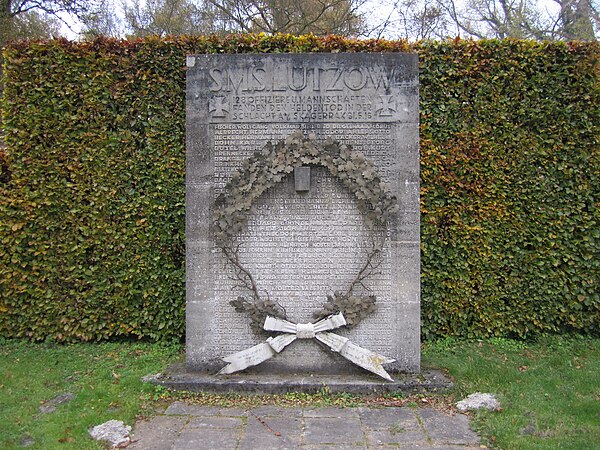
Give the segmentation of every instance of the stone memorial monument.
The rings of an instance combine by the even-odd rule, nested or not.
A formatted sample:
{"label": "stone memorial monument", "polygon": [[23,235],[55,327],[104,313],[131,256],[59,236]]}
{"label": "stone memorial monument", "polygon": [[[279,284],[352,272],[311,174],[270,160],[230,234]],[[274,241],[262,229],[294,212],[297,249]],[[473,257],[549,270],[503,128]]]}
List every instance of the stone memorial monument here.
{"label": "stone memorial monument", "polygon": [[188,370],[231,376],[236,372],[280,374],[376,374],[391,381],[394,372],[416,373],[420,370],[420,328],[418,82],[417,54],[380,54],[190,55],[187,60],[187,108],[186,267],[187,315],[186,362]]}

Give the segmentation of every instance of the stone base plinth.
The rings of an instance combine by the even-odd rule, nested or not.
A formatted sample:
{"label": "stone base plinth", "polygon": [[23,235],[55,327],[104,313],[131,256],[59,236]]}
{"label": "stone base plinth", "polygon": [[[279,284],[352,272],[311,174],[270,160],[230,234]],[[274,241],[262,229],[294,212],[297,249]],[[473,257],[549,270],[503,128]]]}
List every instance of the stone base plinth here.
{"label": "stone base plinth", "polygon": [[369,374],[335,375],[287,374],[283,375],[241,373],[224,376],[188,371],[183,364],[175,364],[152,382],[169,388],[194,392],[229,393],[227,392],[248,393],[281,394],[290,392],[309,393],[317,393],[324,390],[333,393],[348,393],[365,395],[398,392],[412,393],[423,392],[442,392],[451,388],[453,384],[440,370],[425,370],[418,374],[405,374],[399,373],[391,374],[395,381],[390,382]]}

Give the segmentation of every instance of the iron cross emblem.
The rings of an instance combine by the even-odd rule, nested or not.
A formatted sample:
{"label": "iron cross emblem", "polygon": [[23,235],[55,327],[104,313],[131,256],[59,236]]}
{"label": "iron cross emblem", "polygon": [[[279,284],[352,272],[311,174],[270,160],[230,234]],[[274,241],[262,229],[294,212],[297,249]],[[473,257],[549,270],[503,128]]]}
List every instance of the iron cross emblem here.
{"label": "iron cross emblem", "polygon": [[392,112],[396,112],[397,111],[396,107],[396,103],[392,95],[379,95],[380,98],[378,102],[378,107],[375,112],[381,117],[385,116],[386,117],[392,116]]}
{"label": "iron cross emblem", "polygon": [[218,96],[210,99],[209,102],[209,113],[213,113],[213,117],[220,118],[224,118],[229,111],[228,108],[227,101],[224,97]]}

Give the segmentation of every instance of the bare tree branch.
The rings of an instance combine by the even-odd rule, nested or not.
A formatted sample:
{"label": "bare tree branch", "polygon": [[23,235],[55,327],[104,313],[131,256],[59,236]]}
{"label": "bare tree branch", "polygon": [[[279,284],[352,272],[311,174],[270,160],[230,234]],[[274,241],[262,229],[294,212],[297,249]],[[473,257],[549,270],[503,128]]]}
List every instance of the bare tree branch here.
{"label": "bare tree branch", "polygon": [[357,35],[362,31],[363,21],[357,10],[368,0],[306,0],[301,2],[296,0],[262,0],[258,1],[238,0],[206,0],[206,4],[218,12],[220,21],[227,22],[239,31],[250,32],[260,31],[270,33],[285,33],[298,34],[313,33],[319,35],[333,33],[345,35]]}
{"label": "bare tree branch", "polygon": [[346,293],[346,297],[352,295],[354,288],[361,285],[364,289],[369,290],[369,289],[364,283],[365,280],[372,276],[382,263],[381,256],[382,247],[385,239],[385,237],[381,237],[377,242],[374,236],[371,242],[371,247],[367,253],[366,261],[350,285]]}

